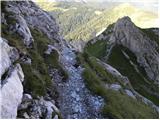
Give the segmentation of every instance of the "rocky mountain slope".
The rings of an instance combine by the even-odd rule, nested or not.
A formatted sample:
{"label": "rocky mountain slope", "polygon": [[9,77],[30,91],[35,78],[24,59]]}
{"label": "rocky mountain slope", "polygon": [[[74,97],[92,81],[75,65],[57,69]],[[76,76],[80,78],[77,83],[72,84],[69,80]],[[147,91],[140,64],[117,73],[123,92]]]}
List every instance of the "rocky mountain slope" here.
{"label": "rocky mountain slope", "polygon": [[[66,40],[71,40],[74,42],[80,40],[87,41],[99,34],[102,30],[106,29],[108,25],[114,23],[112,22],[116,22],[118,18],[120,18],[124,16],[129,16],[136,25],[142,28],[144,28],[157,27],[158,23],[158,15],[151,11],[147,11],[137,6],[133,3],[126,3],[110,2],[102,3],[98,2],[94,3],[95,2],[89,3],[70,2],[54,2],[48,1],[44,2],[37,0],[36,3],[43,9],[47,11],[53,16],[54,16],[56,20],[60,27],[60,34],[64,36]],[[77,44],[73,44],[74,47]]]}
{"label": "rocky mountain slope", "polygon": [[2,7],[1,22],[1,37],[0,41],[1,51],[0,67],[1,79],[1,114],[0,118],[31,118],[38,119],[42,118],[46,119],[59,118],[158,118],[158,57],[158,39],[157,29],[151,29],[143,30],[135,26],[128,17],[121,18],[114,24],[109,26],[109,28],[86,44],[83,53],[76,52],[74,48],[64,39],[59,34],[59,28],[55,20],[51,15],[39,8],[36,4],[31,1],[4,1],[0,3]]}
{"label": "rocky mountain slope", "polygon": [[[87,41],[98,35],[99,32],[105,28],[107,28],[110,23],[111,25],[114,21],[115,22],[120,18],[124,16],[129,16],[137,26],[144,28],[157,27],[158,20],[156,19],[157,17],[157,15],[151,12],[145,11],[138,8],[130,4],[122,3],[123,4],[115,5],[116,6],[109,8],[111,9],[105,9],[104,11],[100,11],[103,13],[94,17],[89,21],[85,24],[83,24],[79,27],[65,36],[66,39],[78,40],[82,40]],[[154,26],[153,24],[154,22]],[[79,34],[80,33],[82,34]]]}
{"label": "rocky mountain slope", "polygon": [[[92,78],[93,76],[98,83],[99,80],[99,87],[102,88],[101,84],[107,84],[107,87],[110,86],[112,89],[113,82],[116,89],[121,89],[126,84],[133,94],[136,93],[136,95],[146,98],[141,99],[143,103],[147,104],[152,107],[156,108],[158,111],[159,99],[159,95],[158,88],[159,84],[158,75],[158,55],[159,57],[158,48],[158,29],[151,29],[147,30],[141,29],[135,26],[131,21],[130,17],[125,17],[120,19],[114,24],[110,25],[104,32],[87,43],[87,45],[85,46],[83,54],[79,56],[80,63],[85,65],[86,70],[86,74],[84,71],[84,78],[91,84],[88,80],[89,69],[92,69],[92,74],[93,72]],[[109,74],[108,76],[103,78],[105,74],[104,69],[102,66],[106,66],[107,71],[112,72],[111,75],[115,74],[124,76],[129,80],[120,81],[122,80],[116,82],[120,82],[120,85],[116,83],[115,78],[109,78]],[[95,75],[94,70],[101,72]],[[97,94],[98,91],[93,88],[89,88],[94,90]],[[112,85],[108,85],[111,81]],[[128,82],[129,86],[125,83]],[[108,93],[104,93],[103,96]],[[149,30],[150,32],[145,33]],[[110,64],[111,66],[109,70]],[[112,79],[112,81],[108,80]]]}
{"label": "rocky mountain slope", "polygon": [[1,66],[1,88],[2,86],[1,93],[1,100],[5,100],[1,103],[1,110],[3,110],[3,112],[1,112],[1,117],[4,118],[15,118],[17,115],[17,108],[18,106],[21,102],[23,92],[23,88],[22,83],[24,80],[24,75],[21,67],[20,64],[17,64],[13,65],[13,62],[17,60],[19,57],[18,52],[15,47],[10,47],[5,39],[0,39],[1,53],[1,62],[0,60]]}
{"label": "rocky mountain slope", "polygon": [[[3,49],[4,58],[1,62],[5,67],[1,67],[2,75],[1,83],[2,87],[2,97],[1,95],[3,109],[1,118],[16,118],[14,117],[23,118],[94,118],[99,117],[100,108],[103,103],[103,99],[101,97],[95,96],[90,93],[85,86],[79,70],[81,67],[78,68],[74,66],[76,61],[76,56],[72,49],[68,46],[66,42],[58,33],[58,27],[53,18],[49,14],[42,10],[38,7],[31,1],[21,2],[10,2],[1,2],[2,8],[2,33],[1,31],[2,36],[1,45],[6,44],[7,47]],[[12,69],[12,66],[15,66],[15,70],[8,72],[8,69]],[[90,107],[86,105],[88,101],[92,101]],[[14,47],[13,52],[10,50],[12,45]],[[16,56],[11,56],[15,50]],[[9,73],[13,74],[14,76],[10,78]],[[79,81],[76,83],[72,82],[74,81]],[[11,86],[14,81],[16,82]],[[72,64],[72,60],[75,61]],[[15,88],[15,91],[11,90]],[[69,95],[74,94],[71,96]]]}
{"label": "rocky mountain slope", "polygon": [[[53,39],[58,39],[58,35],[57,32],[58,28],[55,23],[53,18],[52,18],[46,13],[40,9],[32,2],[5,2],[1,2],[2,10],[1,18],[2,26],[2,31],[1,33],[2,37],[1,41],[1,46],[5,45],[4,49],[1,53],[2,57],[1,64],[2,65],[1,70],[2,72],[1,83],[2,97],[1,95],[2,103],[2,114],[1,118],[14,118],[18,117],[23,118],[51,118],[59,116],[59,112],[54,104],[56,103],[51,99],[55,93],[54,89],[55,89],[51,79],[48,72],[49,64],[44,62],[43,54],[45,49],[47,50],[47,46],[50,39],[54,42],[59,40],[53,40]],[[23,103],[20,105],[21,101]],[[5,67],[3,67],[3,63]],[[50,94],[47,93],[50,92]]]}

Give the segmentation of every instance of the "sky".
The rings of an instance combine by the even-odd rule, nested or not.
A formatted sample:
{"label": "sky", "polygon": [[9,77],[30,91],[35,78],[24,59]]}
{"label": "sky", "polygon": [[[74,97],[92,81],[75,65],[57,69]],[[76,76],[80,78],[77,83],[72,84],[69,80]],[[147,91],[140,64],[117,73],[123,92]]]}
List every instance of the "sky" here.
{"label": "sky", "polygon": [[145,10],[153,12],[157,14],[158,14],[158,4],[159,0],[32,0],[35,1],[41,1],[45,2],[43,1],[47,2],[45,1],[52,2],[61,1],[74,2],[72,1],[79,2],[85,1],[88,2],[100,2],[98,3],[107,2],[114,2],[127,3],[131,3],[140,8]]}
{"label": "sky", "polygon": [[[50,1],[69,1],[67,2],[72,1],[77,1],[77,2],[81,1],[94,2],[139,2],[150,3],[154,3],[152,2],[158,3],[158,0],[46,0],[52,2]],[[45,1],[45,0],[44,0],[44,1]]]}
{"label": "sky", "polygon": [[97,2],[139,2],[149,3],[153,2],[151,3],[155,2],[158,3],[158,0],[84,0],[87,1],[94,2],[92,1]]}

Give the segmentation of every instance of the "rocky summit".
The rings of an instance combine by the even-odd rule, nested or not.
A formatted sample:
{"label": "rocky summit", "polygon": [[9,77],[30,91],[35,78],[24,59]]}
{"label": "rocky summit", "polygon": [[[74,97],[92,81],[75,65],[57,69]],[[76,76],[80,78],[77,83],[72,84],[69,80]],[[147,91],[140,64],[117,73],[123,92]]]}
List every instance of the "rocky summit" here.
{"label": "rocky summit", "polygon": [[118,19],[116,23],[111,24],[105,29],[87,42],[74,40],[70,41],[65,40],[59,31],[61,31],[57,22],[57,18],[50,14],[50,12],[42,10],[38,5],[31,1],[1,1],[1,32],[0,43],[1,53],[0,66],[1,84],[0,97],[1,101],[0,118],[5,119],[9,118],[36,119],[102,119],[106,118],[129,119],[153,119],[158,118],[159,108],[159,81],[158,77],[159,37],[159,28],[153,28],[143,29],[136,26],[129,17],[126,16]]}

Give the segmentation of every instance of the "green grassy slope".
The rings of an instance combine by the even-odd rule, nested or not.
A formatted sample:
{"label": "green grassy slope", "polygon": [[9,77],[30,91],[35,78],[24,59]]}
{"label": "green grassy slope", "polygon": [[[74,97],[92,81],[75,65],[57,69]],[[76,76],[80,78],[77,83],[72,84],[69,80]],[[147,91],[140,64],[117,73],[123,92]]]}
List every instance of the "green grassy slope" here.
{"label": "green grassy slope", "polygon": [[[154,84],[154,82],[148,78],[144,69],[137,61],[137,59],[135,55],[128,49],[122,46],[118,45],[114,46],[110,52],[109,56],[107,55],[108,53],[107,49],[110,48],[111,44],[110,46],[108,42],[107,44],[107,40],[99,40],[98,36],[97,38],[98,40],[92,44],[92,40],[87,43],[84,49],[84,53],[85,52],[92,56],[96,57],[109,64],[116,68],[121,74],[128,77],[134,89],[142,95],[149,99],[150,100],[157,105],[159,105],[159,100],[158,95],[159,91],[158,90],[158,86]],[[145,35],[151,38],[157,42],[157,35],[154,34],[151,30],[152,29],[141,29]],[[113,26],[112,24],[111,27],[108,27],[107,30],[102,33],[102,34],[109,33],[106,31],[109,31]],[[123,52],[129,56],[129,59],[125,56]],[[105,34],[108,35],[110,34]]]}
{"label": "green grassy slope", "polygon": [[[112,118],[116,118],[120,119],[125,118],[158,118],[158,115],[154,110],[143,103],[140,102],[124,94],[123,89],[120,91],[116,91],[109,89],[108,90],[105,86],[105,84],[110,84],[119,82],[118,78],[115,77],[104,69],[103,66],[98,63],[95,57],[93,57],[86,53],[82,53],[84,54],[78,54],[78,60],[80,64],[82,64],[85,69],[82,75],[85,80],[86,86],[95,94],[99,95],[103,97],[105,101],[105,104],[103,108],[102,113],[105,116],[103,117]],[[124,86],[124,88],[126,87],[128,86]]]}
{"label": "green grassy slope", "polygon": [[[51,78],[50,78],[48,69],[50,66],[50,63],[52,66],[50,67],[54,68],[58,69],[61,71],[62,77],[63,75],[65,80],[67,76],[67,75],[60,65],[58,59],[58,55],[57,51],[55,51],[50,55],[46,55],[45,56],[44,51],[47,50],[47,46],[50,40],[49,40],[47,36],[43,34],[39,31],[34,29],[32,29],[31,34],[32,34],[35,41],[34,40],[33,48],[26,48],[21,37],[18,34],[10,32],[9,33],[8,26],[2,24],[2,37],[8,40],[9,44],[10,45],[16,47],[19,51],[21,55],[24,55],[29,57],[30,58],[31,58],[32,63],[30,64],[23,63],[21,60],[15,61],[21,64],[25,77],[24,83],[23,83],[25,87],[24,91],[31,94],[35,97],[37,96],[41,96],[45,95],[48,89],[52,90],[53,89],[53,92],[56,92],[55,88],[53,88],[53,85]],[[50,60],[51,58],[52,60],[52,61]]]}
{"label": "green grassy slope", "polygon": [[[130,51],[126,48],[125,47],[116,45],[117,46],[114,46],[107,62],[108,63],[114,67],[119,71],[121,72],[121,74],[128,77],[134,89],[142,95],[154,102],[157,106],[159,104],[158,93],[158,86],[157,86],[152,82],[154,81],[149,80],[145,72],[145,71],[137,62],[136,56]],[[125,51],[130,58],[130,60],[126,58],[122,51]],[[135,68],[130,62],[131,61],[136,65],[138,69],[138,72]]]}

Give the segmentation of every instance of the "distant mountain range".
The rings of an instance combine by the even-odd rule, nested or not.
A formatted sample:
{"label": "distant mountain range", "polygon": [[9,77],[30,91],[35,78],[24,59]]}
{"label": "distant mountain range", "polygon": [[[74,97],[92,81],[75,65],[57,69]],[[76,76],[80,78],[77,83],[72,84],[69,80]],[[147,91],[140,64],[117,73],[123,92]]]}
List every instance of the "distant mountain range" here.
{"label": "distant mountain range", "polygon": [[[49,4],[54,6],[53,11],[46,12],[39,7],[32,1],[1,1],[1,35],[0,39],[1,57],[0,61],[1,91],[0,89],[2,99],[1,104],[2,108],[0,118],[7,119],[7,118],[42,119],[98,119],[110,119],[158,119],[159,115],[159,73],[158,69],[159,63],[159,30],[155,28],[144,29],[137,27],[129,17],[117,18],[121,16],[133,14],[139,11],[128,4],[119,5],[118,7],[108,8],[108,9],[103,6],[96,5],[92,6],[84,3],[69,3]],[[75,44],[70,44],[61,34],[66,35],[65,37],[74,38]],[[83,39],[90,40],[85,42],[77,39]],[[77,49],[82,44],[81,51]],[[73,36],[68,36],[71,32]],[[59,22],[60,28],[56,22]],[[48,5],[45,2],[44,6]],[[147,11],[146,16],[149,16]],[[59,29],[61,30],[59,34]]]}
{"label": "distant mountain range", "polygon": [[116,3],[94,4],[95,3],[90,4],[86,4],[74,2],[49,2],[51,3],[40,2],[40,1],[36,3],[42,8],[47,11],[49,11],[51,15],[56,18],[57,23],[59,23],[60,29],[60,34],[64,36],[67,40],[81,40],[86,41],[100,33],[110,24],[114,23],[118,18],[120,18],[124,16],[129,16],[132,20],[138,27],[145,28],[158,27],[158,15],[154,13],[149,11],[145,11],[129,3]]}

